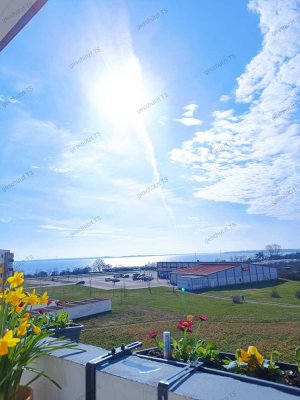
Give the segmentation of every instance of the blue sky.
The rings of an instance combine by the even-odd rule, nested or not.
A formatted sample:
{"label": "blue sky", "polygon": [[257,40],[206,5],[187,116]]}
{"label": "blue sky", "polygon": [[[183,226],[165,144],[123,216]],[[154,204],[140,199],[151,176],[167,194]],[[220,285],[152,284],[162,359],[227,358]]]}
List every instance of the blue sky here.
{"label": "blue sky", "polygon": [[40,258],[226,251],[264,248],[267,243],[279,243],[285,248],[298,248],[300,209],[299,151],[300,69],[300,0],[251,1],[221,0],[134,1],[84,1],[75,3],[59,0],[50,0],[0,55],[0,180],[1,190],[0,211],[1,247],[13,250],[17,260],[32,254]]}

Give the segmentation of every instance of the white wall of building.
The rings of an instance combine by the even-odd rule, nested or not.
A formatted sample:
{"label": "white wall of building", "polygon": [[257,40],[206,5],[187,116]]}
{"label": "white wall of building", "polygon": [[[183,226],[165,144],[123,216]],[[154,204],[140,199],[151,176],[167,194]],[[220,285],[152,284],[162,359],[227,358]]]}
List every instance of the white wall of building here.
{"label": "white wall of building", "polygon": [[208,275],[208,277],[191,275],[179,275],[171,274],[171,283],[175,284],[177,277],[177,285],[179,289],[184,288],[187,290],[199,290],[207,287],[211,288],[230,285],[247,283],[270,280],[278,278],[278,273],[276,268],[272,268],[267,266],[242,264],[241,266],[236,266],[232,268]]}

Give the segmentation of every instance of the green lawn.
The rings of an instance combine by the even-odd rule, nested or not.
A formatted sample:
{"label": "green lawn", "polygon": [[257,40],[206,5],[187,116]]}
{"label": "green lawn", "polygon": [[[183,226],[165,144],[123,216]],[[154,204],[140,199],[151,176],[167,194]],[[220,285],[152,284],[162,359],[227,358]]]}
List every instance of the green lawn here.
{"label": "green lawn", "polygon": [[[241,295],[245,296],[246,300],[252,300],[264,302],[282,303],[289,304],[295,304],[300,305],[300,300],[295,297],[295,292],[300,290],[300,282],[281,279],[276,281],[266,282],[260,282],[255,284],[251,284],[251,288],[249,288],[249,285],[230,286],[214,290],[203,291],[202,293],[206,293],[212,295],[231,298],[231,296]],[[280,298],[275,298],[271,296],[272,290],[276,290],[280,296]]]}
{"label": "green lawn", "polygon": [[[176,334],[176,322],[188,314],[206,313],[210,321],[202,323],[201,334],[206,339],[215,343],[224,351],[234,351],[239,347],[246,347],[251,344],[256,346],[266,354],[276,347],[282,354],[281,359],[285,361],[293,361],[293,349],[300,344],[300,307],[290,307],[249,303],[237,305],[223,299],[217,299],[190,293],[185,293],[162,287],[163,288],[152,288],[150,294],[149,289],[127,290],[125,300],[121,296],[120,290],[108,291],[97,289],[91,289],[91,297],[113,298],[113,313],[82,319],[86,329],[82,334],[81,340],[85,343],[92,344],[106,348],[137,340],[144,341],[144,347],[148,347],[151,343],[147,340],[147,333],[151,330],[156,329],[160,331],[169,330]],[[46,288],[51,297],[63,300],[77,300],[90,297],[90,289],[86,287],[73,285],[62,287]],[[286,295],[294,290],[293,282],[287,282]],[[256,290],[270,290],[270,288],[255,289]],[[223,290],[224,297],[232,295],[225,295]]]}

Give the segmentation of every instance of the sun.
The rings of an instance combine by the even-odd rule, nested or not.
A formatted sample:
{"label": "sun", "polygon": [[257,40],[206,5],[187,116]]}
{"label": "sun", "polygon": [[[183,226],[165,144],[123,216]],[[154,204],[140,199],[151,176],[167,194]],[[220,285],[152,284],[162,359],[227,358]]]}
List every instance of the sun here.
{"label": "sun", "polygon": [[133,56],[123,62],[106,69],[101,75],[98,82],[94,86],[94,93],[97,104],[98,111],[108,119],[121,118],[123,122],[129,121],[138,116],[137,111],[143,104],[143,100],[146,96],[145,88],[143,84],[143,80],[140,65],[136,57]]}

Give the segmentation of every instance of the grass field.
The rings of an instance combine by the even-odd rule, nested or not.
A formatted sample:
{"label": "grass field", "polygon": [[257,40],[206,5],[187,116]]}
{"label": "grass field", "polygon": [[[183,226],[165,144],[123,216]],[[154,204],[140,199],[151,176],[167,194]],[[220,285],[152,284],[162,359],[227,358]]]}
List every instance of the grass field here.
{"label": "grass field", "polygon": [[[230,298],[237,295],[244,295],[247,300],[251,300],[255,301],[279,303],[292,304],[300,304],[300,300],[295,297],[296,290],[300,290],[300,282],[296,281],[290,281],[282,279],[277,280],[279,281],[263,282],[259,282],[251,285],[249,289],[249,285],[245,285],[233,286],[229,286],[225,288],[222,288],[215,290],[204,291],[208,294],[217,296]],[[275,298],[271,297],[271,290],[276,290],[280,296],[280,298]]]}
{"label": "grass field", "polygon": [[[227,300],[218,298],[212,298],[200,295],[177,291],[173,292],[172,288],[152,288],[151,292],[147,289],[131,290],[126,292],[126,297],[121,300],[120,290],[112,291],[91,289],[91,297],[113,298],[113,309],[112,313],[82,320],[86,328],[81,337],[82,342],[91,344],[106,348],[138,340],[142,341],[145,347],[149,347],[150,343],[147,339],[148,332],[155,329],[159,331],[168,330],[176,334],[176,324],[179,318],[183,318],[188,314],[204,313],[209,316],[209,321],[202,323],[201,336],[215,343],[224,351],[234,351],[239,347],[246,347],[251,344],[257,346],[265,355],[275,348],[282,353],[281,360],[286,361],[293,361],[293,349],[300,344],[300,300],[298,300],[299,307],[288,307],[290,297],[292,304],[298,304],[292,299],[296,283],[299,288],[299,283],[282,281],[283,283],[273,283],[282,287],[278,291],[284,300],[281,305],[268,305],[251,303],[233,304]],[[75,285],[62,287],[47,288],[51,297],[63,300],[77,300],[90,297],[90,288]],[[247,288],[237,290],[240,295],[242,291],[248,291],[247,298],[251,295],[251,299],[264,302],[272,298],[267,297],[272,288],[268,287],[251,289]],[[228,297],[232,296],[232,291],[221,290],[207,293]]]}

